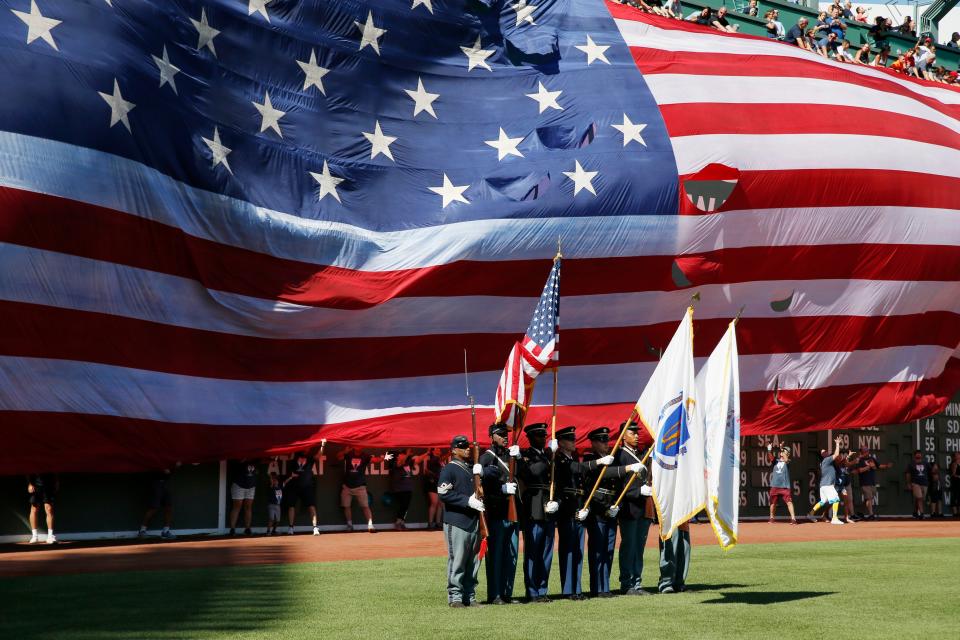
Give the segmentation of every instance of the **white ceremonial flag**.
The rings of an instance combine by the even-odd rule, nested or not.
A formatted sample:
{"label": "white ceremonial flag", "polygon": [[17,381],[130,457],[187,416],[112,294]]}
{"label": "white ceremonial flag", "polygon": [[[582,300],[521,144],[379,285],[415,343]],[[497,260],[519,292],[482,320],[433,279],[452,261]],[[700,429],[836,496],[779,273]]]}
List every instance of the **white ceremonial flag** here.
{"label": "white ceremonial flag", "polygon": [[726,550],[737,544],[740,478],[740,393],[738,363],[738,353],[735,322],[731,322],[725,334],[714,350],[696,378],[697,397],[704,418],[707,510],[712,525],[721,547]]}
{"label": "white ceremonial flag", "polygon": [[678,526],[684,523],[705,507],[706,489],[704,478],[704,450],[702,413],[697,405],[693,353],[693,310],[690,306],[639,399],[636,408],[641,423],[647,428],[654,440],[652,458],[652,494],[660,521],[661,539],[666,540],[672,536]]}

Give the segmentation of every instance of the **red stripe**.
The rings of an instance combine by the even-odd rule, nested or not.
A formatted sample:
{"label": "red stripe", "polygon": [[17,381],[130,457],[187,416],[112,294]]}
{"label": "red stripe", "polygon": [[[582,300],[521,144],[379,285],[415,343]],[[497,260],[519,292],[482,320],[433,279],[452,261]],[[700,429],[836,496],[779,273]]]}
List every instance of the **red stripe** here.
{"label": "red stripe", "polygon": [[853,207],[912,207],[953,210],[960,210],[960,179],[917,172],[858,169],[792,169],[788,170],[753,170],[740,172],[738,185],[719,212],[755,209]]}
{"label": "red stripe", "polygon": [[[12,302],[0,302],[0,316],[5,319],[4,331],[0,333],[0,353],[11,356],[73,360],[200,377],[281,382],[376,379],[455,374],[463,371],[462,349],[468,348],[472,371],[496,371],[503,363],[502,354],[509,352],[515,375],[509,379],[515,400],[523,377],[519,371],[519,350],[509,351],[514,337],[508,334],[466,334],[315,340],[268,339],[183,328],[115,316]],[[951,348],[960,343],[960,313],[932,312],[914,315],[869,317],[834,316],[766,318],[742,318],[737,329],[741,355],[780,353],[853,351],[915,345],[936,345]],[[675,322],[643,326],[565,330],[569,366],[580,366],[656,361],[650,349],[665,349],[677,327]],[[727,328],[728,319],[696,320],[695,356],[707,357]]]}
{"label": "red stripe", "polygon": [[[671,137],[717,134],[773,135],[784,134],[808,135],[857,132],[865,135],[903,139],[960,149],[960,134],[942,125],[917,117],[861,107],[809,104],[745,103],[741,104],[684,103],[661,105],[660,110]],[[851,122],[864,123],[853,132],[850,127]]]}
{"label": "red stripe", "polygon": [[[101,260],[193,279],[210,289],[271,300],[282,300],[307,305],[349,309],[367,308],[395,297],[439,297],[455,295],[537,296],[550,267],[549,260],[521,260],[490,262],[460,261],[438,266],[387,272],[367,272],[287,260],[192,237],[177,229],[124,213],[56,197],[0,187],[0,241]],[[771,280],[837,278],[954,281],[960,268],[960,246],[846,245],[733,248],[687,255],[676,260],[694,285]],[[809,203],[815,206],[852,206],[859,200],[893,206],[907,194],[913,206],[923,206],[924,199],[949,201],[956,208],[959,179],[949,185],[934,176],[894,172],[865,172],[859,189],[849,189],[850,177],[830,181],[833,172],[744,172],[726,209],[790,205],[790,200],[811,201],[811,194],[824,194],[824,201]],[[563,294],[576,295],[678,289],[671,278],[672,256],[566,259]],[[916,175],[922,190],[879,184],[880,173],[892,176]],[[895,201],[883,201],[882,194],[900,192]],[[825,191],[825,186],[845,188],[840,192]],[[877,193],[863,191],[877,183]],[[803,177],[826,182],[803,182]]]}
{"label": "red stripe", "polygon": [[[5,444],[0,450],[0,467],[9,475],[55,471],[84,471],[94,467],[102,471],[130,471],[153,469],[178,461],[197,462],[275,454],[318,445],[323,436],[334,442],[377,448],[435,446],[448,447],[453,435],[468,433],[470,422],[469,408],[418,414],[407,414],[326,426],[223,426],[164,423],[107,416],[17,411],[0,412],[0,436]],[[901,423],[940,412],[960,385],[960,359],[951,359],[942,376],[917,382],[851,386],[780,393],[781,405],[775,404],[771,392],[742,394],[743,436]],[[586,447],[585,433],[598,426],[616,426],[630,414],[632,403],[605,405],[560,407],[558,421],[578,426],[578,446]],[[526,422],[550,421],[550,406],[531,408]],[[492,417],[492,412],[482,410],[477,418],[483,425]],[[782,425],[802,423],[802,427],[786,427]]]}

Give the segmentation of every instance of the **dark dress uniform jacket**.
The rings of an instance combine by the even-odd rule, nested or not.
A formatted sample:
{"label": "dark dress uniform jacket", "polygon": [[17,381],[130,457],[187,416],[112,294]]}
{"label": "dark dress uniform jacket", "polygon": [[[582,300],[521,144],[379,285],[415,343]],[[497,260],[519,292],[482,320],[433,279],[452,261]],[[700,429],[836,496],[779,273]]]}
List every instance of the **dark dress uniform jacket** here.
{"label": "dark dress uniform jacket", "polygon": [[445,506],[443,522],[467,531],[472,531],[476,528],[479,517],[479,512],[471,508],[468,503],[470,497],[474,492],[472,466],[455,459],[441,469],[438,485],[438,496]]}
{"label": "dark dress uniform jacket", "polygon": [[[646,510],[647,497],[640,493],[641,486],[646,483],[648,473],[646,467],[641,467],[640,472],[627,491],[620,505],[620,511],[619,515],[621,519],[635,520],[645,516]],[[624,447],[617,451],[617,464],[622,466],[617,467],[617,474],[623,483],[627,482],[632,474],[626,471],[625,466],[639,462],[643,457],[639,452]]]}
{"label": "dark dress uniform jacket", "polygon": [[548,450],[542,451],[532,448],[523,450],[518,473],[524,484],[524,490],[522,496],[522,512],[525,520],[536,521],[545,521],[548,517],[545,511],[546,504],[549,500],[550,464],[552,453]]}
{"label": "dark dress uniform jacket", "polygon": [[[615,502],[622,488],[621,476],[626,475],[619,466],[610,466],[607,470],[590,504],[590,512],[594,515],[605,515],[606,510]],[[588,493],[593,487],[599,474],[603,467],[598,466],[594,463],[594,468],[584,472],[583,483]],[[594,461],[600,457],[592,451],[587,451],[583,458],[584,462]]]}
{"label": "dark dress uniform jacket", "polygon": [[[585,500],[584,493],[583,476],[597,468],[595,460],[581,462],[565,453],[558,450],[555,471],[555,498],[560,504],[558,518],[573,518]],[[585,490],[587,491],[592,488],[592,485]]]}
{"label": "dark dress uniform jacket", "polygon": [[507,520],[508,502],[508,496],[502,492],[502,485],[509,481],[509,454],[507,448],[496,445],[492,445],[490,449],[486,450],[479,458],[479,463],[483,468],[482,481],[483,485],[485,510],[488,520]]}

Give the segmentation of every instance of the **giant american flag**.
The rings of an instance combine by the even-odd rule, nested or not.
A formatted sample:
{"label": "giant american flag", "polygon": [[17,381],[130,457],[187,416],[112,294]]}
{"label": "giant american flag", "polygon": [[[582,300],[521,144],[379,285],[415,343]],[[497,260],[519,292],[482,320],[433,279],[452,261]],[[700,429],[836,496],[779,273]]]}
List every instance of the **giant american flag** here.
{"label": "giant american flag", "polygon": [[[587,428],[624,420],[694,291],[699,291],[694,352],[700,365],[739,309],[743,434],[900,422],[935,412],[960,384],[960,91],[866,67],[841,65],[786,45],[654,17],[599,0],[110,0],[0,0],[0,469],[7,473],[97,468],[118,470],[282,451],[327,439],[375,447],[443,444],[470,425],[462,387],[462,352],[469,349],[473,379],[491,392],[547,275],[558,236],[564,248],[564,368],[559,392],[561,421]],[[542,397],[527,421],[547,416]]]}

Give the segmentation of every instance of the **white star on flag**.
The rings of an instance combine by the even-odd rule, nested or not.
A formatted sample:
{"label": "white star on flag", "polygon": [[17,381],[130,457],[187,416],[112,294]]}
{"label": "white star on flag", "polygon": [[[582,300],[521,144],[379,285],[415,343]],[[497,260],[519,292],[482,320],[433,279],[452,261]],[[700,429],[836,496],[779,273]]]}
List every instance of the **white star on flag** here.
{"label": "white star on flag", "polygon": [[42,15],[37,5],[36,0],[31,0],[29,13],[16,10],[11,10],[20,20],[28,26],[28,31],[26,43],[29,44],[38,39],[41,39],[48,44],[55,50],[59,50],[53,38],[51,31],[54,27],[58,26],[62,21],[46,17]]}
{"label": "white star on flag", "polygon": [[532,16],[533,12],[539,7],[535,5],[528,5],[526,0],[519,0],[519,2],[511,6],[516,12],[516,27],[521,26],[521,23],[526,22],[531,25],[536,25]]}
{"label": "white star on flag", "polygon": [[425,111],[436,119],[437,116],[431,103],[439,97],[439,94],[430,93],[425,90],[422,79],[418,77],[418,85],[416,90],[404,90],[415,103],[413,113],[414,117],[421,112]]}
{"label": "white star on flag", "polygon": [[412,7],[411,5],[411,10],[415,9],[417,6],[424,5],[432,15],[434,12],[432,5],[432,0],[413,0]]}
{"label": "white star on flag", "polygon": [[443,185],[439,187],[430,187],[429,189],[442,197],[442,209],[455,201],[461,202],[469,204],[469,200],[464,197],[463,193],[470,185],[456,186],[449,180],[448,176],[444,173],[443,176]]}
{"label": "white star on flag", "polygon": [[376,27],[373,21],[372,12],[370,10],[365,24],[354,21],[355,25],[362,31],[362,34],[359,49],[361,51],[364,47],[369,46],[380,56],[379,40],[388,30]]}
{"label": "white star on flag", "polygon": [[201,138],[211,151],[212,161],[211,168],[216,168],[217,164],[222,164],[232,176],[232,169],[228,163],[227,156],[231,153],[231,149],[224,146],[221,142],[217,126],[215,126],[212,140],[201,136]]}
{"label": "white star on flag", "polygon": [[310,86],[316,86],[322,95],[326,95],[322,80],[325,75],[329,73],[329,69],[319,66],[316,57],[315,50],[311,50],[309,61],[296,61],[305,75],[303,90],[307,90]]}
{"label": "white star on flag", "polygon": [[265,92],[264,101],[262,104],[252,101],[252,103],[258,111],[262,118],[260,132],[264,132],[268,128],[272,129],[282,138],[283,136],[279,124],[279,119],[283,117],[286,112],[274,108],[268,92]]}
{"label": "white star on flag", "polygon": [[621,132],[624,136],[623,145],[625,148],[631,141],[635,141],[646,147],[645,142],[640,134],[647,125],[645,124],[635,124],[628,118],[626,114],[623,114],[623,124],[612,124],[611,126]]}
{"label": "white star on flag", "polygon": [[574,182],[574,197],[578,194],[580,190],[585,189],[596,197],[596,192],[592,184],[592,180],[598,173],[598,171],[585,171],[578,161],[575,161],[575,170],[571,172],[561,172]]}
{"label": "white star on flag", "polygon": [[152,57],[159,70],[160,76],[160,83],[159,87],[162,88],[165,84],[169,84],[174,93],[178,95],[178,91],[175,82],[175,75],[180,72],[180,69],[170,63],[165,45],[164,44],[162,52],[162,57],[158,57],[154,55]]}
{"label": "white star on flag", "polygon": [[327,161],[325,159],[321,173],[309,172],[319,185],[320,189],[319,194],[318,201],[322,201],[326,195],[332,195],[338,202],[342,202],[336,188],[336,187],[346,179],[335,177],[330,173]]}
{"label": "white star on flag", "polygon": [[265,18],[267,22],[270,22],[270,18],[267,12],[266,5],[270,4],[273,0],[248,0],[248,15],[254,14],[255,12],[260,14]]}
{"label": "white star on flag", "polygon": [[124,100],[121,94],[117,80],[114,79],[113,95],[102,92],[97,92],[101,97],[111,108],[111,115],[110,128],[121,121],[127,130],[132,133],[127,114],[135,107],[134,103]]}
{"label": "white star on flag", "polygon": [[390,145],[397,140],[397,137],[384,135],[378,120],[375,123],[374,132],[370,133],[366,132],[361,132],[364,136],[371,144],[371,160],[381,153],[391,160],[395,162],[390,149]]}
{"label": "white star on flag", "polygon": [[587,35],[587,41],[586,45],[575,45],[576,48],[587,54],[587,65],[589,66],[593,61],[599,60],[607,64],[610,64],[604,53],[610,46],[599,45],[595,44],[590,35]]}
{"label": "white star on flag", "polygon": [[216,56],[213,39],[220,34],[220,31],[211,27],[208,23],[205,13],[205,8],[201,8],[201,16],[199,21],[192,18],[189,19],[193,25],[197,30],[199,34],[197,48],[198,51],[206,47],[210,50],[213,55]]}
{"label": "white star on flag", "polygon": [[483,50],[481,44],[481,37],[479,34],[473,47],[460,46],[461,49],[468,59],[468,72],[479,66],[484,68],[492,72],[491,67],[487,64],[486,59],[495,53],[495,50]]}
{"label": "white star on flag", "polygon": [[496,149],[498,153],[498,162],[508,155],[514,155],[523,158],[523,154],[517,150],[517,146],[523,139],[523,137],[509,138],[503,128],[499,128],[499,136],[497,140],[488,140],[484,143]]}
{"label": "white star on flag", "polygon": [[545,87],[542,82],[538,82],[538,92],[525,95],[530,98],[538,102],[539,108],[539,113],[543,113],[546,109],[551,108],[559,110],[564,109],[558,104],[557,99],[563,90],[552,91],[548,91]]}

